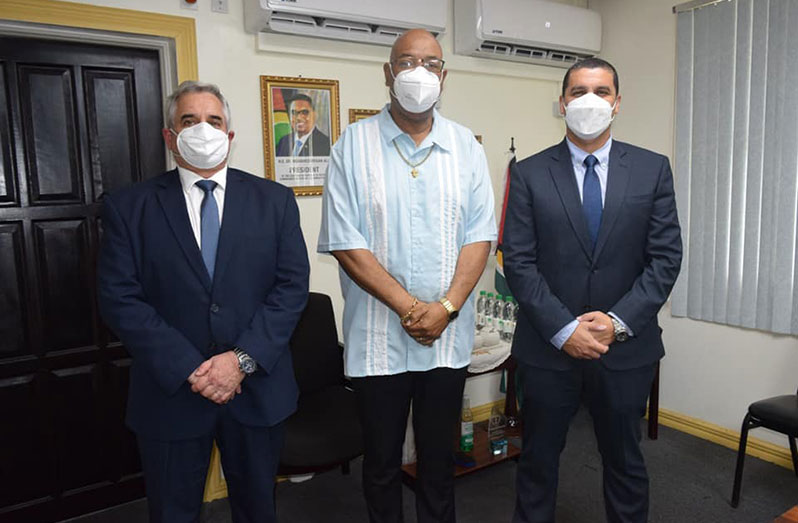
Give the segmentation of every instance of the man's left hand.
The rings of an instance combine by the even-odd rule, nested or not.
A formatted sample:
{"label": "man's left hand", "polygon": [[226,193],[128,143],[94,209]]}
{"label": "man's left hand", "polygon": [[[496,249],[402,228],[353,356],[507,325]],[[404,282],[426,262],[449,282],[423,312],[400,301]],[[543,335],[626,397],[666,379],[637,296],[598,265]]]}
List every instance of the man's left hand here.
{"label": "man's left hand", "polygon": [[581,323],[585,323],[594,338],[602,344],[609,345],[615,341],[615,337],[614,328],[610,316],[600,311],[592,311],[578,317],[577,320]]}
{"label": "man's left hand", "polygon": [[428,303],[424,302],[419,302],[412,314],[402,325],[406,332],[418,342],[423,345],[430,346],[437,340],[448,325],[448,313],[441,303],[437,302]]}
{"label": "man's left hand", "polygon": [[189,378],[192,385],[192,391],[200,394],[204,397],[218,404],[226,403],[242,390],[240,385],[245,375],[240,369],[237,356],[232,350],[214,356],[202,364]]}

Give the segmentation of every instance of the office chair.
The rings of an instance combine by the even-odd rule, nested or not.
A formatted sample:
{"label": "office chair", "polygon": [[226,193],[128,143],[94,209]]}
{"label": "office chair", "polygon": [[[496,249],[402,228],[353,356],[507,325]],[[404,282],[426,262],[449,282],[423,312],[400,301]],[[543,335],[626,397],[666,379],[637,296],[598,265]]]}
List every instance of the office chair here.
{"label": "office chair", "polygon": [[798,451],[796,447],[796,437],[798,437],[798,391],[796,394],[773,397],[752,403],[749,407],[742,424],[731,504],[735,509],[739,504],[740,491],[748,432],[750,428],[764,427],[787,435],[789,441],[793,466],[796,476],[798,476]]}
{"label": "office chair", "polygon": [[277,475],[289,475],[321,472],[341,466],[343,473],[348,474],[350,461],[363,453],[363,442],[362,431],[357,414],[354,393],[347,385],[343,369],[343,347],[339,344],[331,300],[326,294],[310,293],[307,305],[299,321],[290,343],[295,375],[299,389],[298,410],[285,421],[285,435]]}

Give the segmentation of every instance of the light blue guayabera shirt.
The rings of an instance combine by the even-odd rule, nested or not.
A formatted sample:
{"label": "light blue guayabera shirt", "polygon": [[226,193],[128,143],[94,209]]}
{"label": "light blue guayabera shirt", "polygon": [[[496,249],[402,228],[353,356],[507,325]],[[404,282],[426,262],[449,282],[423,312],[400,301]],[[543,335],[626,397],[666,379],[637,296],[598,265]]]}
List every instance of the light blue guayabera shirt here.
{"label": "light blue guayabera shirt", "polygon": [[[612,144],[611,136],[606,143],[599,149],[592,153],[599,162],[593,167],[599,179],[601,192],[602,204],[604,204],[607,185],[609,165],[609,157]],[[585,174],[587,169],[584,163],[585,158],[591,154],[581,149],[566,138],[567,145],[569,149],[572,161],[573,169],[578,187],[580,198],[582,201]],[[550,342],[560,349],[577,328],[579,321],[575,319],[566,325],[551,338]],[[608,314],[618,320],[626,329],[629,335],[634,335],[630,328],[614,313],[610,311]]]}
{"label": "light blue guayabera shirt", "polygon": [[[452,281],[460,249],[466,244],[497,240],[493,193],[484,151],[470,130],[443,117],[435,110],[431,132],[419,146],[394,123],[387,104],[378,115],[349,125],[332,149],[322,200],[322,221],[317,250],[322,253],[340,250],[369,249],[385,269],[410,293],[422,301],[433,302],[444,296]],[[450,323],[432,347],[420,345],[403,330],[398,315],[352,281],[343,270],[339,268],[342,290],[345,301],[343,324],[345,347],[345,373],[352,377],[395,374],[408,371],[425,371],[438,367],[461,368],[469,364],[474,334],[474,302],[473,293],[462,307],[458,318]],[[411,177],[411,167],[400,158],[393,141],[410,163],[417,164],[431,151],[429,158],[418,166],[418,177]]]}

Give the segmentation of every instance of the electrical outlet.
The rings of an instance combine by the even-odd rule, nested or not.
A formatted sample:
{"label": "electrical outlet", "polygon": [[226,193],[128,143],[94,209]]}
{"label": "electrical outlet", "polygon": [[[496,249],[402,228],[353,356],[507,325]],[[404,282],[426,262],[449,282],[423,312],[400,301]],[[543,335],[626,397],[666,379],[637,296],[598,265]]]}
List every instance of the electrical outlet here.
{"label": "electrical outlet", "polygon": [[228,0],[211,0],[211,11],[218,13],[228,13]]}
{"label": "electrical outlet", "polygon": [[181,9],[196,10],[198,9],[197,4],[198,4],[198,0],[179,0],[180,4]]}

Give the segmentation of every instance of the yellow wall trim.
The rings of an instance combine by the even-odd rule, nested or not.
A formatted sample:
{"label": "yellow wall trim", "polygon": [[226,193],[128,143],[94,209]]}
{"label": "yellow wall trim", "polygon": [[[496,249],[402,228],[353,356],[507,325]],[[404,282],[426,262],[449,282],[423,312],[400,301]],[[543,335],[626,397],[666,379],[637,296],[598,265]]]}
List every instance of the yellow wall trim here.
{"label": "yellow wall trim", "polygon": [[178,82],[198,79],[198,73],[195,22],[193,18],[182,17],[131,10],[49,0],[1,0],[0,5],[0,19],[109,31],[166,37],[174,40],[177,62]]}
{"label": "yellow wall trim", "polygon": [[[740,433],[711,423],[676,412],[660,408],[659,413],[659,421],[663,425],[715,443],[736,451],[738,449]],[[793,468],[791,457],[789,449],[774,444],[751,436],[750,431],[746,448],[746,454],[756,457],[789,469]]]}

